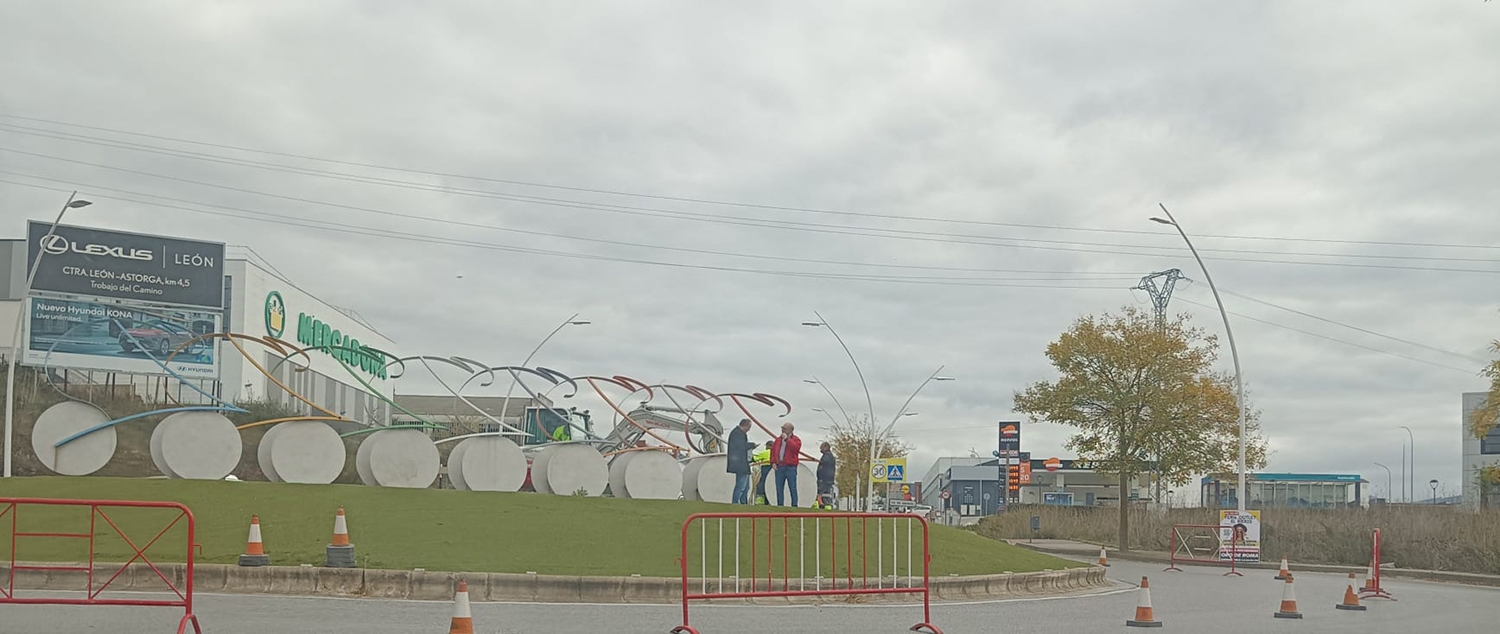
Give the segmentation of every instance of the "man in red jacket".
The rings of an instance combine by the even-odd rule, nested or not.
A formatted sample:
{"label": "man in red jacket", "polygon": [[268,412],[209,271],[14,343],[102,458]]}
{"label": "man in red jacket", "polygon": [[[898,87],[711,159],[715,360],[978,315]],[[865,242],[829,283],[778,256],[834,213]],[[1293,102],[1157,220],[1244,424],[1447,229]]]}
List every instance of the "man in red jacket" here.
{"label": "man in red jacket", "polygon": [[775,468],[777,506],[785,506],[785,489],[790,487],[791,507],[798,507],[797,474],[802,440],[793,433],[795,427],[790,423],[784,423],[781,429],[781,435],[776,438],[772,447],[771,460]]}

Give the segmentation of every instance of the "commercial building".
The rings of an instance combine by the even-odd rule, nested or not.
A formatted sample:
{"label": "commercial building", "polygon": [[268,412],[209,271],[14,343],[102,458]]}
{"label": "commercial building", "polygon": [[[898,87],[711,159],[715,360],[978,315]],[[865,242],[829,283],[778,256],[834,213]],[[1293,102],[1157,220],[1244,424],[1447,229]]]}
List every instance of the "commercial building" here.
{"label": "commercial building", "polygon": [[[921,490],[921,503],[939,511],[944,522],[951,525],[963,525],[977,522],[980,517],[1001,512],[1005,509],[1002,493],[1008,486],[1008,474],[1004,474],[997,458],[947,457],[937,459],[924,478]],[[1049,459],[1028,459],[1019,472],[1018,489],[1010,496],[1022,504],[1051,504],[1075,506],[1116,506],[1120,499],[1118,477],[1099,473],[1086,461]],[[1147,474],[1132,479],[1126,500],[1149,500],[1151,479]]]}
{"label": "commercial building", "polygon": [[[385,425],[391,422],[392,408],[376,394],[394,399],[393,386],[383,359],[375,355],[363,355],[339,349],[314,350],[291,361],[257,343],[240,343],[250,357],[243,355],[229,342],[220,343],[222,388],[227,400],[267,400],[307,414],[314,410],[292,392],[335,414],[368,424]],[[338,346],[348,348],[368,347],[395,355],[395,343],[368,323],[358,313],[328,303],[255,262],[245,259],[230,259],[225,263],[226,284],[225,331],[281,339],[299,347]]]}
{"label": "commercial building", "polygon": [[[391,407],[376,395],[395,396],[383,359],[342,350],[320,350],[286,361],[276,352],[254,341],[226,341],[178,352],[169,366],[177,376],[169,376],[157,362],[190,338],[214,331],[280,339],[298,347],[369,346],[395,355],[395,343],[351,310],[335,307],[251,259],[226,257],[224,244],[161,236],[61,225],[46,251],[34,289],[21,363],[34,367],[47,364],[56,382],[90,385],[94,393],[133,394],[146,401],[199,404],[210,401],[192,388],[226,401],[268,401],[298,412],[312,412],[310,402],[330,412],[368,424],[383,425],[391,421]],[[12,338],[18,317],[24,315],[29,242],[40,245],[51,223],[31,222],[26,239],[0,240],[0,349],[6,356],[19,352]]]}
{"label": "commercial building", "polygon": [[1480,483],[1480,469],[1486,467],[1500,468],[1500,425],[1495,426],[1483,439],[1472,436],[1470,420],[1473,414],[1485,400],[1486,393],[1463,393],[1462,398],[1462,416],[1459,427],[1462,438],[1462,505],[1465,509],[1476,511],[1482,508],[1500,508],[1500,485]]}
{"label": "commercial building", "polygon": [[[1246,475],[1246,486],[1249,492],[1245,508],[1255,509],[1274,508],[1358,508],[1363,505],[1362,486],[1368,483],[1358,475],[1341,474],[1251,473]],[[1209,508],[1234,508],[1238,506],[1236,473],[1205,476],[1201,481],[1202,504]]]}

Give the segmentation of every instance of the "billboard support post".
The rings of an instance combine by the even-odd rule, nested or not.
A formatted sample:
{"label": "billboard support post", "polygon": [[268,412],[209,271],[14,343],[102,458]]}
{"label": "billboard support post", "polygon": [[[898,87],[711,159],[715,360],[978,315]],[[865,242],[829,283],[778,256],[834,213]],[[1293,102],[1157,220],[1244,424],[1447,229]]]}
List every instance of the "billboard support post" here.
{"label": "billboard support post", "polygon": [[[14,427],[15,385],[15,376],[17,369],[17,357],[21,352],[22,325],[27,317],[25,313],[27,306],[26,298],[30,295],[31,287],[40,267],[42,256],[46,254],[44,249],[39,249],[37,258],[32,263],[18,303],[17,319],[12,341],[12,350],[7,362],[7,382],[5,406],[3,474],[5,478],[13,477],[12,462]],[[90,201],[78,199],[76,190],[71,193],[42,241],[48,244],[68,210],[91,205]]]}

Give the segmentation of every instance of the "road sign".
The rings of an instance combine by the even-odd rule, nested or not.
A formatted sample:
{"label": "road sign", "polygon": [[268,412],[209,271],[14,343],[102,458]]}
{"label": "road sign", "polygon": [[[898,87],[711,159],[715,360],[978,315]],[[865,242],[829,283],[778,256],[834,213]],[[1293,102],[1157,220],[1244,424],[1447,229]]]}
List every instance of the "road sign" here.
{"label": "road sign", "polygon": [[951,492],[947,490],[941,491],[940,497],[945,500],[951,499]]}
{"label": "road sign", "polygon": [[872,461],[870,475],[872,482],[877,483],[905,483],[905,469],[907,465],[905,458],[889,458]]}

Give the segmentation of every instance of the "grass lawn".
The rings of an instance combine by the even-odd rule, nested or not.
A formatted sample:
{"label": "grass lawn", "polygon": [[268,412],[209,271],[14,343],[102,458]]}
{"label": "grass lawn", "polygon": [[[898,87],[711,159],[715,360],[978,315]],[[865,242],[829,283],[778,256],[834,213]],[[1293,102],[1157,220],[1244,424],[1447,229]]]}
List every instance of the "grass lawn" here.
{"label": "grass lawn", "polygon": [[[0,497],[176,501],[188,505],[195,515],[203,562],[234,563],[244,549],[250,515],[259,514],[267,553],[275,565],[322,564],[337,507],[345,508],[360,567],[475,572],[537,572],[541,574],[677,576],[682,521],[694,512],[732,512],[745,507],[689,502],[565,497],[535,494],[396,489],[353,485],[305,485],[240,482],[99,478],[31,477],[0,481]],[[875,575],[877,542],[889,574],[892,547],[906,575],[906,527],[901,526],[893,546],[890,519],[877,532],[875,524],[831,527],[826,517],[815,532],[817,513],[807,513],[805,563],[799,563],[798,520],[757,523],[758,560],[766,557],[766,538],[773,543],[774,574],[782,576],[783,544],[789,544],[792,576],[804,565],[810,577],[819,551],[819,570],[831,570],[835,550],[842,575],[850,553],[859,567],[861,547],[870,551],[869,574]],[[966,531],[934,526],[931,531],[932,576],[964,575],[1058,569],[1082,565],[988,539]],[[21,506],[15,529],[24,532],[89,532],[89,514],[84,509]],[[87,556],[85,539],[22,537],[16,540],[17,560],[82,562]],[[121,509],[105,511],[140,546],[176,515],[159,510]],[[94,524],[101,561],[123,561],[134,553],[101,518]],[[179,525],[147,552],[153,559],[181,561],[185,529]],[[690,561],[697,576],[699,544],[707,538],[710,555],[717,561],[719,526],[715,520],[705,535],[696,524],[690,542]],[[12,516],[0,517],[0,557],[10,559]],[[750,525],[742,521],[741,574],[750,576]],[[725,522],[726,575],[732,574],[734,522]],[[920,531],[914,549],[920,575]],[[791,529],[789,543],[781,532],[783,523]]]}

